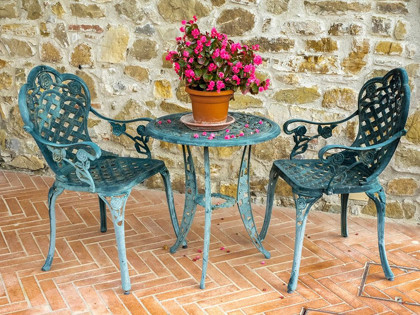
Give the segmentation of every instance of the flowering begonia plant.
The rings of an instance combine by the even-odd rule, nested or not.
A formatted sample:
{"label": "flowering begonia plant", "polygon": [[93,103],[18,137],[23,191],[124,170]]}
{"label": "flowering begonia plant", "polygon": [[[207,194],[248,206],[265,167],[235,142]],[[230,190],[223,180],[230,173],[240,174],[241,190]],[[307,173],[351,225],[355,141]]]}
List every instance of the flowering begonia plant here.
{"label": "flowering begonia plant", "polygon": [[226,34],[218,33],[214,27],[210,33],[206,32],[201,32],[197,24],[197,19],[194,15],[193,20],[187,21],[182,21],[182,26],[180,30],[185,35],[176,38],[177,42],[177,46],[176,51],[169,51],[166,60],[171,61],[177,74],[179,75],[180,80],[185,80],[187,86],[191,89],[203,91],[218,91],[230,90],[237,91],[239,88],[244,94],[248,92],[256,94],[265,90],[269,87],[270,79],[260,81],[255,74],[256,67],[262,63],[262,58],[255,53],[259,48],[258,44],[251,47],[234,42],[228,39]]}

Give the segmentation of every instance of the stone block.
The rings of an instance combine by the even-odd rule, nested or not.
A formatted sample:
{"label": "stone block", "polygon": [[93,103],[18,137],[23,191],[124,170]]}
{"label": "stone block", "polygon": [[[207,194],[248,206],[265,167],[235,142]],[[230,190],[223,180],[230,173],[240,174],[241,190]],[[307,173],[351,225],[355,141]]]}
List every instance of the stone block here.
{"label": "stone block", "polygon": [[160,109],[167,113],[172,114],[172,113],[187,112],[191,110],[181,106],[174,103],[168,102],[166,101],[162,101],[160,105]]}
{"label": "stone block", "polygon": [[211,0],[212,5],[216,7],[219,7],[225,4],[226,2],[226,0]]}
{"label": "stone block", "polygon": [[420,111],[418,110],[417,110],[408,117],[406,127],[408,131],[406,135],[406,139],[414,144],[419,145],[420,143]]}
{"label": "stone block", "polygon": [[306,40],[306,50],[313,52],[332,52],[337,51],[338,47],[337,45],[337,41],[334,40],[328,37],[324,37],[326,38],[322,38],[319,40]]}
{"label": "stone block", "polygon": [[281,33],[287,35],[304,35],[304,36],[320,34],[323,32],[322,27],[319,21],[313,20],[305,20],[303,21],[287,21],[282,24],[281,29]]}
{"label": "stone block", "polygon": [[411,202],[403,201],[403,205],[402,206],[404,214],[404,216],[406,219],[410,219],[414,218],[414,217],[416,213],[416,205]]}
{"label": "stone block", "polygon": [[143,61],[152,59],[156,57],[157,57],[157,42],[153,40],[149,39],[137,39],[133,44],[133,45],[129,52],[130,56],[131,56],[140,61]]}
{"label": "stone block", "polygon": [[295,41],[293,39],[285,38],[273,38],[271,39],[263,37],[259,37],[244,41],[244,44],[248,44],[246,45],[251,46],[258,44],[259,46],[259,52],[263,53],[268,52],[274,52],[289,51],[294,48]]}
{"label": "stone block", "polygon": [[154,83],[154,96],[157,98],[162,98],[166,99],[168,98],[172,98],[173,94],[172,93],[172,88],[170,82],[167,80],[156,80]]}
{"label": "stone block", "polygon": [[406,3],[402,2],[394,2],[388,1],[390,2],[378,2],[377,5],[377,11],[382,14],[408,14],[408,9]]}
{"label": "stone block", "polygon": [[227,9],[222,11],[219,16],[217,20],[218,30],[223,33],[225,33],[229,36],[242,36],[253,29],[255,25],[255,15],[249,11],[245,10],[241,8],[235,8],[231,9]]}
{"label": "stone block", "polygon": [[288,7],[290,0],[266,0],[266,8],[267,12],[277,15],[279,15],[283,13],[288,11]]}
{"label": "stone block", "polygon": [[149,73],[148,69],[140,66],[129,66],[131,65],[124,67],[124,73],[135,79],[140,82],[149,80]]}
{"label": "stone block", "polygon": [[66,13],[61,3],[59,2],[58,2],[51,6],[51,8],[52,12],[60,18],[62,18]]}
{"label": "stone block", "polygon": [[95,81],[87,72],[79,70],[77,70],[76,73],[76,75],[80,77],[86,84],[88,87],[91,97],[92,100],[96,100],[98,98],[96,86]]}
{"label": "stone block", "polygon": [[328,90],[324,93],[323,101],[322,102],[322,106],[326,108],[341,108],[350,111],[356,110],[357,106],[357,100],[358,92],[352,89],[348,88],[336,88]]}
{"label": "stone block", "polygon": [[119,15],[123,15],[127,17],[128,19],[137,24],[141,23],[145,17],[144,11],[143,11],[141,7],[138,6],[138,1],[134,0],[123,0],[123,1],[115,5],[114,7],[116,11]]}
{"label": "stone block", "polygon": [[7,18],[11,19],[16,18],[18,17],[16,3],[1,3],[0,6],[0,19],[4,19]]}
{"label": "stone block", "polygon": [[[3,34],[7,34],[19,36],[30,37],[35,37],[38,33],[36,26],[32,25],[24,24],[14,23],[12,24],[4,24],[0,26],[0,33]],[[1,6],[0,8],[0,13],[1,11]]]}
{"label": "stone block", "polygon": [[304,55],[302,56],[298,56],[290,59],[284,64],[289,68],[294,71],[303,73],[326,74],[338,74],[338,56],[332,55],[333,56],[313,55]]}
{"label": "stone block", "polygon": [[105,12],[101,7],[96,4],[85,5],[80,3],[73,3],[69,5],[73,16],[81,18],[88,18],[95,19],[105,17]]}
{"label": "stone block", "polygon": [[55,63],[59,62],[63,59],[62,55],[60,51],[53,43],[49,42],[44,42],[41,47],[40,60],[43,62]]}
{"label": "stone block", "polygon": [[388,18],[379,16],[373,16],[372,19],[371,30],[373,34],[378,35],[387,36],[391,36],[391,34],[392,20]]}
{"label": "stone block", "polygon": [[406,39],[408,31],[408,24],[404,21],[401,20],[397,21],[394,31],[394,35],[397,40],[402,40]]}
{"label": "stone block", "polygon": [[34,20],[35,20],[39,19],[42,15],[42,10],[38,0],[22,0],[22,6],[25,11],[27,11],[27,19]]}
{"label": "stone block", "polygon": [[0,90],[7,90],[11,88],[13,83],[13,78],[9,73],[5,72],[1,72],[0,75]]}
{"label": "stone block", "polygon": [[330,27],[328,31],[328,34],[333,36],[354,35],[361,35],[363,32],[363,26],[355,23],[346,23],[336,22],[338,23],[333,23]]}
{"label": "stone block", "polygon": [[69,31],[73,32],[87,32],[97,33],[99,34],[104,32],[102,31],[104,31],[102,27],[96,24],[91,25],[89,24],[70,24],[69,27]]}
{"label": "stone block", "polygon": [[304,104],[313,102],[318,99],[319,99],[321,95],[317,86],[311,87],[297,87],[299,88],[281,90],[277,91],[275,95],[274,94],[274,99],[278,102],[290,104]]}
{"label": "stone block", "polygon": [[349,122],[348,121],[346,128],[346,135],[349,140],[353,142],[356,138],[357,133],[358,129],[358,123],[353,121]]}
{"label": "stone block", "polygon": [[7,61],[0,59],[0,69],[2,69],[6,67],[7,63]]}
{"label": "stone block", "polygon": [[157,4],[158,12],[166,21],[179,23],[183,20],[190,20],[195,14],[199,18],[203,17],[208,16],[210,12],[210,8],[201,1],[197,0],[160,0]]}
{"label": "stone block", "polygon": [[344,59],[341,65],[343,69],[346,73],[353,74],[358,74],[363,68],[366,64],[365,57],[369,52],[370,46],[368,38],[362,41],[354,40],[353,43],[353,51],[349,53],[348,57],[344,58]]}
{"label": "stone block", "polygon": [[70,63],[73,67],[86,66],[93,67],[94,64],[93,59],[92,52],[92,48],[88,45],[83,43],[76,46],[71,54]]}
{"label": "stone block", "polygon": [[155,35],[156,31],[153,25],[151,24],[147,24],[143,26],[137,26],[135,30],[136,35],[137,34],[141,34],[149,36]]}
{"label": "stone block", "polygon": [[224,184],[224,183],[220,185],[220,193],[228,196],[235,197],[236,197],[237,193],[237,185],[232,183],[226,184]]}
{"label": "stone block", "polygon": [[396,179],[390,180],[387,186],[387,193],[390,194],[400,196],[413,196],[415,195],[418,188],[419,187],[417,181],[412,178],[400,178]]}
{"label": "stone block", "polygon": [[375,49],[375,54],[388,55],[396,55],[401,56],[403,51],[403,48],[401,44],[396,42],[382,41],[381,41],[376,44]]}
{"label": "stone block", "polygon": [[6,47],[11,57],[16,57],[27,58],[32,57],[35,53],[35,51],[30,44],[26,41],[16,39],[12,38],[8,38],[2,37],[2,39],[1,39]]}
{"label": "stone block", "polygon": [[65,23],[58,23],[55,28],[54,31],[54,36],[57,41],[64,47],[68,47],[69,45],[68,36],[67,38],[66,26],[63,24]]}
{"label": "stone block", "polygon": [[418,148],[414,147],[405,147],[400,145],[397,150],[395,154],[395,162],[398,167],[405,170],[406,172],[407,168],[419,168],[420,166],[420,151]]}
{"label": "stone block", "polygon": [[244,95],[237,93],[235,94],[234,95],[234,100],[229,101],[229,108],[232,109],[237,110],[251,108],[259,108],[263,107],[263,102],[259,99],[253,96],[249,95]]}
{"label": "stone block", "polygon": [[117,26],[110,26],[102,40],[101,47],[101,61],[104,62],[115,63],[119,63],[125,61],[128,44],[130,38],[128,29],[125,26],[119,25]]}
{"label": "stone block", "polygon": [[310,14],[321,15],[344,15],[350,13],[360,13],[367,12],[371,11],[372,6],[370,1],[304,1],[305,8]]}
{"label": "stone block", "polygon": [[45,166],[44,161],[37,157],[38,156],[30,155],[18,155],[9,163],[7,164],[10,166],[21,169],[28,169],[33,171],[43,169]]}

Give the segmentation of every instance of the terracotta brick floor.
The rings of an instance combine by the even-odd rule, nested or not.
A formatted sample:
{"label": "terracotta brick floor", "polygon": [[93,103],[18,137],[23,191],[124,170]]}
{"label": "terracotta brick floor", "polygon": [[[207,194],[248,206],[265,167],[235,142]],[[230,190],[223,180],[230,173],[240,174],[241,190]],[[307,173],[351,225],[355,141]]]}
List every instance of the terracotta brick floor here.
{"label": "terracotta brick floor", "polygon": [[[391,282],[384,279],[378,257],[375,219],[349,216],[349,238],[340,237],[339,215],[314,212],[310,214],[305,237],[300,279],[296,293],[287,294],[286,287],[292,263],[294,236],[294,209],[276,208],[265,244],[273,258],[266,260],[251,243],[243,227],[236,208],[220,209],[213,214],[210,260],[205,290],[200,290],[198,284],[201,272],[201,260],[193,261],[201,253],[204,216],[200,207],[188,238],[189,247],[171,255],[166,248],[175,242],[163,191],[134,190],[127,204],[126,219],[126,243],[132,287],[131,295],[122,294],[115,241],[112,225],[106,234],[99,233],[99,214],[97,198],[94,194],[63,193],[57,200],[57,245],[52,269],[46,273],[41,271],[49,241],[49,221],[46,203],[48,189],[54,180],[50,177],[30,176],[26,174],[0,171],[0,314],[228,314],[232,315],[247,314],[420,314],[420,270],[420,225],[386,221],[386,242],[390,264],[402,267],[392,267],[397,279]],[[265,207],[254,207],[257,223],[261,225]],[[369,269],[364,281],[363,292],[359,292],[367,261]],[[182,208],[183,194],[175,196],[178,210]]]}

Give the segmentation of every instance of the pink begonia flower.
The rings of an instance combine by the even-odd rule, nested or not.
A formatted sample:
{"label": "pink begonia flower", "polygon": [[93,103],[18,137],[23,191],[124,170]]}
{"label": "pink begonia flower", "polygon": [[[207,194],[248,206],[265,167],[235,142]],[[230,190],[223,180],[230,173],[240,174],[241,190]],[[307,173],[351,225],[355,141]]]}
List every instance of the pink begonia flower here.
{"label": "pink begonia flower", "polygon": [[216,85],[217,89],[218,92],[225,87],[225,85],[222,81],[218,80],[220,81],[217,81]]}
{"label": "pink begonia flower", "polygon": [[210,40],[205,44],[207,47],[211,45],[211,40]]}
{"label": "pink begonia flower", "polygon": [[182,39],[182,37],[176,37],[176,41],[181,41]]}
{"label": "pink begonia flower", "polygon": [[229,135],[225,135],[224,139],[228,140],[229,139],[230,139]]}
{"label": "pink begonia flower", "polygon": [[239,63],[236,63],[236,67],[239,69],[240,69],[244,66],[243,65],[241,62],[237,62]]}
{"label": "pink begonia flower", "polygon": [[224,78],[224,73],[223,72],[219,72],[218,75],[220,78]]}
{"label": "pink begonia flower", "polygon": [[174,65],[175,70],[180,70],[180,67],[179,63],[175,62]]}
{"label": "pink begonia flower", "polygon": [[231,138],[235,138],[235,135],[231,134],[230,137]]}
{"label": "pink begonia flower", "polygon": [[184,58],[185,57],[189,57],[189,52],[185,50],[183,53]]}
{"label": "pink begonia flower", "polygon": [[185,28],[183,27],[181,27],[180,30],[181,32],[185,32]]}
{"label": "pink begonia flower", "polygon": [[240,131],[239,136],[243,137],[245,135],[243,134],[245,133],[241,132]]}
{"label": "pink begonia flower", "polygon": [[265,261],[262,261],[261,264],[265,264]]}
{"label": "pink begonia flower", "polygon": [[159,126],[161,123],[162,125],[162,121],[158,121]]}
{"label": "pink begonia flower", "polygon": [[210,81],[207,88],[208,91],[212,91],[214,89],[215,83],[214,81]]}
{"label": "pink begonia flower", "polygon": [[255,45],[253,45],[252,48],[254,50],[259,50],[259,45],[257,44]]}
{"label": "pink begonia flower", "polygon": [[188,47],[192,44],[190,43],[192,42],[188,41],[184,44]]}
{"label": "pink begonia flower", "polygon": [[261,131],[259,129],[255,129],[255,132],[258,133]]}
{"label": "pink begonia flower", "polygon": [[222,247],[221,246],[220,250],[224,250],[226,248]]}
{"label": "pink begonia flower", "polygon": [[217,69],[217,67],[214,63],[210,63],[208,67],[208,71],[211,72],[216,69]]}
{"label": "pink begonia flower", "polygon": [[197,29],[194,29],[191,33],[194,38],[197,38],[200,33],[201,32]]}
{"label": "pink begonia flower", "polygon": [[194,59],[195,58],[192,58],[188,59],[188,61],[189,63],[193,63]]}
{"label": "pink begonia flower", "polygon": [[167,121],[167,123],[171,123],[172,122],[169,118]]}
{"label": "pink begonia flower", "polygon": [[199,135],[198,134],[194,134],[194,138],[199,138]]}
{"label": "pink begonia flower", "polygon": [[215,37],[218,36],[218,33],[215,27],[213,27],[211,31],[211,37]]}
{"label": "pink begonia flower", "polygon": [[220,56],[220,49],[218,48],[216,49],[215,50],[212,55],[213,58],[216,58]]}
{"label": "pink begonia flower", "polygon": [[258,55],[257,54],[254,58],[254,62],[257,66],[258,65],[262,64],[262,57]]}
{"label": "pink begonia flower", "polygon": [[263,123],[263,121],[261,120],[258,122],[261,126]]}
{"label": "pink begonia flower", "polygon": [[184,25],[186,24],[186,20],[182,20],[181,24]]}
{"label": "pink begonia flower", "polygon": [[248,128],[249,126],[249,124],[245,124],[245,128]]}
{"label": "pink begonia flower", "polygon": [[202,134],[204,136],[208,135],[206,134],[208,133],[204,131]]}
{"label": "pink begonia flower", "polygon": [[228,129],[227,128],[225,132],[228,133],[231,131]]}
{"label": "pink begonia flower", "polygon": [[237,66],[233,66],[232,69],[233,73],[235,73],[235,74],[239,73],[240,70],[239,69]]}
{"label": "pink begonia flower", "polygon": [[265,90],[264,87],[260,86],[259,88],[259,92],[263,92]]}

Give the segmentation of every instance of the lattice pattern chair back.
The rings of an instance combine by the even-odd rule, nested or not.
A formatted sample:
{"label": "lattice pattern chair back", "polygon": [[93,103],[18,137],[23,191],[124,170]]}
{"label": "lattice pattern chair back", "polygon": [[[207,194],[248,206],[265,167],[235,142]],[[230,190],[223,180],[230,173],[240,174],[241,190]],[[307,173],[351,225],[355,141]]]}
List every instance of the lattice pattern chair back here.
{"label": "lattice pattern chair back", "polygon": [[[359,94],[359,130],[355,142],[351,145],[354,147],[364,147],[382,143],[390,138],[398,132],[404,129],[408,114],[409,109],[410,89],[408,85],[408,78],[406,72],[399,69],[393,69],[386,76],[372,79],[365,83]],[[369,162],[370,178],[375,178],[386,167],[398,145],[399,141],[395,141],[390,144],[378,150],[374,153],[370,152],[365,157]]]}
{"label": "lattice pattern chair back", "polygon": [[[50,67],[40,66],[35,69],[29,74],[27,82],[20,92],[19,97],[26,99],[26,102],[19,101],[20,110],[23,119],[26,125],[31,127],[33,132],[37,133],[42,139],[55,143],[66,144],[75,143],[83,141],[91,141],[88,134],[87,123],[90,107],[90,95],[87,86],[81,79],[74,75],[70,74],[61,74]],[[52,160],[52,153],[44,144],[37,142],[49,165],[58,173],[60,166]],[[77,151],[75,147],[71,149],[67,149],[66,156],[73,160]],[[23,108],[25,103],[27,108]]]}

